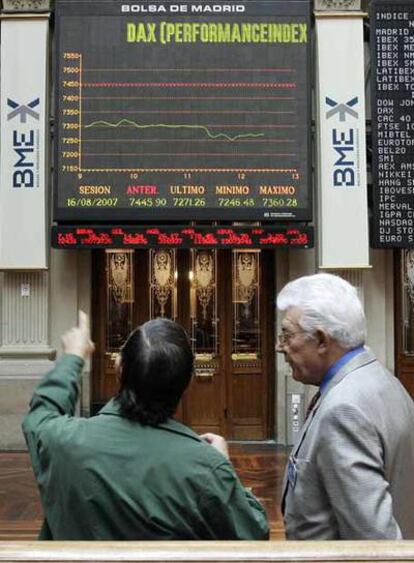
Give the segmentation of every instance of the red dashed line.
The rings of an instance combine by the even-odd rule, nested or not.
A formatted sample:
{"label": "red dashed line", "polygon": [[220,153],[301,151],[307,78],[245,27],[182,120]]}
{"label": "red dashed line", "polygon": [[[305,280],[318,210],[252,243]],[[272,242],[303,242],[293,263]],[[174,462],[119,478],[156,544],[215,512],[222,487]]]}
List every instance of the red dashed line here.
{"label": "red dashed line", "polygon": [[256,83],[246,82],[206,83],[170,82],[165,83],[151,82],[85,82],[81,84],[83,88],[88,87],[102,87],[106,88],[129,87],[158,87],[162,88],[175,87],[193,88],[197,87],[202,88],[260,88],[264,89],[275,88],[280,88],[291,89],[296,88],[296,83],[292,82],[286,83]]}

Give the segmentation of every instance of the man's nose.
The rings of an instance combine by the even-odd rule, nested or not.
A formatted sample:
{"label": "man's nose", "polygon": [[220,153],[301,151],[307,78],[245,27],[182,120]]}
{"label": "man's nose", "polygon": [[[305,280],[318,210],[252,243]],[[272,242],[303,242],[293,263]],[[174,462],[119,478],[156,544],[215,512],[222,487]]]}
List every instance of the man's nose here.
{"label": "man's nose", "polygon": [[285,352],[284,348],[284,344],[277,342],[275,348],[276,352],[279,353],[283,353]]}

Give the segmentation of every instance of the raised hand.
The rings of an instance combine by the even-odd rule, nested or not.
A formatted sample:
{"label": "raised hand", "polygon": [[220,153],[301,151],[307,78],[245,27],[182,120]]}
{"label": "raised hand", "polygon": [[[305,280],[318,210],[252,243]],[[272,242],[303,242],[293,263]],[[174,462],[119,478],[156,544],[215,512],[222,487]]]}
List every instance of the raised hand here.
{"label": "raised hand", "polygon": [[94,344],[90,338],[89,318],[84,312],[80,310],[78,316],[78,326],[70,329],[62,336],[62,345],[64,353],[73,354],[85,359],[93,353],[94,349]]}

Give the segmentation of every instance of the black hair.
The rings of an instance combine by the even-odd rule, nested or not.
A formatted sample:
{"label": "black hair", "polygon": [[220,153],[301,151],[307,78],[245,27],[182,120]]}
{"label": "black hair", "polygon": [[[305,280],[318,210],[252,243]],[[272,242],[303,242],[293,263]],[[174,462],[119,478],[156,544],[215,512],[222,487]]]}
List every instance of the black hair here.
{"label": "black hair", "polygon": [[191,379],[193,368],[193,353],[185,330],[178,324],[168,319],[158,318],[147,322],[132,332],[120,351],[121,363],[120,390],[116,398],[120,406],[121,414],[130,419],[138,421],[145,425],[156,425],[164,422],[173,415],[183,394]]}

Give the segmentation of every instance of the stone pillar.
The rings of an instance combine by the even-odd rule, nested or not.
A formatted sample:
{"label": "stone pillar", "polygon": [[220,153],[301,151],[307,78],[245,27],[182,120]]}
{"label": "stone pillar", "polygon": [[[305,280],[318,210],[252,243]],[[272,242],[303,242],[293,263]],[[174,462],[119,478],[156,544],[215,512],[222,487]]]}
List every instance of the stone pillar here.
{"label": "stone pillar", "polygon": [[49,280],[49,272],[43,271],[41,272],[4,272],[2,276],[1,325],[0,348],[0,359],[15,358],[50,359],[53,353],[49,345],[48,314]]}
{"label": "stone pillar", "polygon": [[[24,440],[20,428],[23,415],[26,413],[33,389],[40,377],[53,366],[54,351],[50,345],[49,320],[49,271],[20,271],[8,270],[0,273],[0,445],[0,449],[24,449]],[[38,12],[49,12],[50,0],[2,0],[2,12],[6,17],[29,18],[44,17]],[[45,139],[47,154],[49,151],[49,135]],[[15,216],[15,222],[19,224],[19,217]]]}
{"label": "stone pillar", "polygon": [[1,315],[0,348],[0,449],[22,449],[24,445],[23,438],[20,428],[22,417],[27,410],[34,386],[42,375],[52,367],[53,350],[49,345],[48,314],[48,272],[5,272],[0,275]]}

